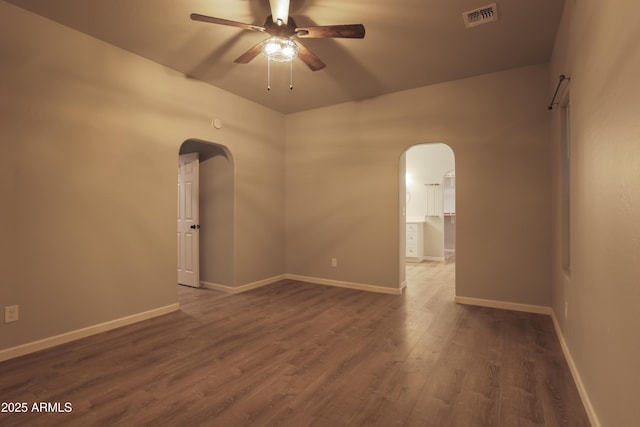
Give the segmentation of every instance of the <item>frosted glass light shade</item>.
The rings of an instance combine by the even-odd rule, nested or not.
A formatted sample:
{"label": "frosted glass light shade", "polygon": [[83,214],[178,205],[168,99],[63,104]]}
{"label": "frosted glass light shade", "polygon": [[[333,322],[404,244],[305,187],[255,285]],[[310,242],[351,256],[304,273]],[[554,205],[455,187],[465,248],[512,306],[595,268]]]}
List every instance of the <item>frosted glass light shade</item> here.
{"label": "frosted glass light shade", "polygon": [[274,36],[264,40],[261,44],[261,52],[271,60],[278,62],[290,62],[297,58],[299,51],[299,47],[291,39]]}

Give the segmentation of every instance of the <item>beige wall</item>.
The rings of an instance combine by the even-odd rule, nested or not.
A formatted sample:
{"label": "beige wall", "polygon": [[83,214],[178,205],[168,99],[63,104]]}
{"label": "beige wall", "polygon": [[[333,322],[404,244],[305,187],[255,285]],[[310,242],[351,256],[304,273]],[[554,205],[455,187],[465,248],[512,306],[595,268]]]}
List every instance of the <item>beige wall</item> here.
{"label": "beige wall", "polygon": [[[3,230],[8,224],[14,229],[0,244],[3,266],[0,306],[20,304],[20,322],[0,325],[0,349],[176,303],[176,189],[178,148],[189,137],[226,145],[235,159],[236,236],[237,270],[236,286],[283,273],[284,181],[283,141],[284,119],[282,115],[205,84],[0,1],[0,58],[0,128],[2,135],[2,172]],[[213,116],[223,119],[224,127],[217,131],[209,125]]]}
{"label": "beige wall", "polygon": [[[457,190],[457,295],[540,305],[550,305],[550,269],[549,264],[550,230],[548,114],[544,106],[547,102],[548,69],[545,65],[524,68],[466,79],[286,116],[286,206],[287,220],[286,271],[295,274],[395,288],[399,286],[401,264],[398,260],[399,242],[399,159],[405,148],[419,143],[443,142],[451,146],[456,156]],[[330,257],[339,257],[339,268],[331,268]]]}
{"label": "beige wall", "polygon": [[230,286],[235,285],[234,230],[234,203],[233,160],[226,153],[222,152],[204,161],[200,165],[201,221],[201,255],[200,259],[201,271],[201,281]]}
{"label": "beige wall", "polygon": [[[17,168],[14,162],[17,151],[15,141],[6,139],[4,127],[0,120],[0,136],[2,143],[0,158],[0,232],[2,236],[0,247],[0,300],[3,304],[0,308],[2,310],[4,306],[16,304],[18,299],[18,288],[10,285],[17,281],[19,272],[16,267],[17,263],[17,248],[19,243],[16,239],[18,235],[18,231],[22,228],[16,205],[17,201],[17,193],[16,188],[18,180]],[[4,102],[0,96],[0,115],[4,110]],[[4,321],[4,311],[1,311],[0,321]],[[2,337],[0,331],[0,343]]]}
{"label": "beige wall", "polygon": [[[640,415],[636,397],[640,379],[640,129],[640,86],[637,79],[640,74],[640,5],[636,2],[608,2],[567,0],[552,60],[549,93],[554,92],[559,73],[571,76],[569,91],[571,110],[571,249],[572,266],[570,276],[564,274],[561,263],[560,192],[560,108],[552,111],[554,229],[553,250],[553,308],[594,410],[602,426],[624,426],[637,425]],[[568,317],[564,316],[564,303],[568,302]]]}

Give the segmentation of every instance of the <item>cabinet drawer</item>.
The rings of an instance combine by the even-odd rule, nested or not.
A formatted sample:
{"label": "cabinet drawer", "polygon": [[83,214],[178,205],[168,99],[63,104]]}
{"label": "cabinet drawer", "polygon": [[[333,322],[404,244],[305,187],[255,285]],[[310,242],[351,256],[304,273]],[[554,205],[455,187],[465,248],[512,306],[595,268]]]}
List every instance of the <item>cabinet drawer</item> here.
{"label": "cabinet drawer", "polygon": [[414,232],[412,233],[417,233],[419,228],[418,224],[413,223],[410,223],[406,224],[406,232],[409,233]]}
{"label": "cabinet drawer", "polygon": [[406,223],[406,231],[405,254],[406,258],[410,261],[421,260],[423,256],[423,223],[413,222],[415,223]]}

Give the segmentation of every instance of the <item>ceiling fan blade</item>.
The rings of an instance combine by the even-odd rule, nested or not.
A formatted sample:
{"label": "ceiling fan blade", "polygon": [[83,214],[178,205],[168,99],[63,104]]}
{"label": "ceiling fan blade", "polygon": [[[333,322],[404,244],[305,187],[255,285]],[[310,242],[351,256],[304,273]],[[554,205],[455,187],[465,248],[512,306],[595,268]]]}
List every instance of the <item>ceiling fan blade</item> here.
{"label": "ceiling fan blade", "polygon": [[273,19],[273,22],[277,23],[280,19],[283,24],[287,24],[288,20],[288,16],[290,3],[290,0],[269,0]]}
{"label": "ceiling fan blade", "polygon": [[248,63],[256,57],[256,56],[260,54],[261,50],[261,46],[262,42],[260,42],[248,50],[236,59],[233,61],[240,64],[244,64]]}
{"label": "ceiling fan blade", "polygon": [[295,29],[297,37],[302,38],[365,38],[365,27],[361,24],[349,24],[347,25],[314,26],[303,27],[299,27]]}
{"label": "ceiling fan blade", "polygon": [[312,71],[316,71],[325,68],[326,64],[324,63],[314,54],[301,43],[296,40],[293,40],[299,48],[299,52],[298,56]]}
{"label": "ceiling fan blade", "polygon": [[193,13],[189,16],[192,20],[229,26],[236,27],[253,31],[264,32],[265,28],[259,26],[238,22],[219,18],[211,17],[199,14]]}

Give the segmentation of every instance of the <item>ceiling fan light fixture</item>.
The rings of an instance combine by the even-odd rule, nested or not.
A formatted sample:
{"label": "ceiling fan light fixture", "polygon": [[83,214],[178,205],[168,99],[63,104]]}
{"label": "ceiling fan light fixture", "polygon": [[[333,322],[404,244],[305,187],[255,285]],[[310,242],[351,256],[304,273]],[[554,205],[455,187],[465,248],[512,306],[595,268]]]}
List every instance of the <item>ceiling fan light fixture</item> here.
{"label": "ceiling fan light fixture", "polygon": [[299,53],[299,48],[295,42],[290,39],[276,36],[274,36],[264,40],[261,44],[261,52],[269,59],[278,62],[290,62],[297,58]]}

